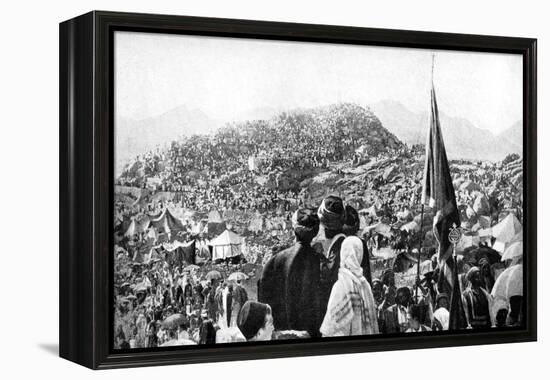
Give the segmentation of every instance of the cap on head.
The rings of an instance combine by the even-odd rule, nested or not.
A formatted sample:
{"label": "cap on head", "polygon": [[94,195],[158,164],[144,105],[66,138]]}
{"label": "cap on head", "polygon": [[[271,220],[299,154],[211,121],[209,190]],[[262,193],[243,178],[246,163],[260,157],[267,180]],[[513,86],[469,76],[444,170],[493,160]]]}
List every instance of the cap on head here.
{"label": "cap on head", "polygon": [[265,324],[266,316],[271,312],[270,307],[266,304],[254,301],[246,301],[240,311],[237,320],[237,325],[240,330],[246,339],[249,340],[254,337]]}

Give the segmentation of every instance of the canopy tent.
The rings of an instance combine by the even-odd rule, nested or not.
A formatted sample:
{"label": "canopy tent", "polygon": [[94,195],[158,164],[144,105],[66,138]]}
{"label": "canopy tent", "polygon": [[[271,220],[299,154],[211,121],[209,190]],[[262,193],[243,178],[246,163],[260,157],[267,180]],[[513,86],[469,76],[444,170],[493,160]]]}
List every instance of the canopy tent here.
{"label": "canopy tent", "polygon": [[181,266],[181,265],[186,264],[196,264],[196,254],[195,249],[196,245],[194,240],[184,243],[176,240],[172,243],[164,243],[163,247],[168,254],[170,254],[169,261],[174,262]]}
{"label": "canopy tent", "polygon": [[161,215],[156,219],[151,220],[151,225],[156,229],[158,233],[165,233],[169,234],[174,238],[178,232],[186,230],[181,222],[170,212],[168,208],[165,208]]}
{"label": "canopy tent", "polygon": [[214,208],[211,212],[210,210],[208,217],[207,230],[210,236],[218,234],[225,230],[226,226],[226,225],[219,211],[215,209]]}
{"label": "canopy tent", "polygon": [[506,243],[511,242],[516,235],[522,231],[522,225],[514,214],[510,213],[500,222],[496,225],[492,227],[492,236],[496,238],[499,241]]}
{"label": "canopy tent", "polygon": [[509,244],[522,238],[522,225],[514,214],[510,213],[500,222],[496,225],[492,227],[491,234],[496,240],[493,245],[493,248],[502,253],[507,248]]}
{"label": "canopy tent", "polygon": [[521,257],[523,254],[523,241],[517,241],[510,243],[504,252],[501,259],[502,261],[511,260],[517,257]]}
{"label": "canopy tent", "polygon": [[237,234],[232,231],[226,229],[223,233],[218,236],[210,241],[209,245],[212,246],[212,260],[223,259],[238,256],[242,253],[243,238]]}
{"label": "canopy tent", "polygon": [[215,210],[210,211],[208,217],[208,223],[222,223],[223,221],[222,217],[218,210],[213,209]]}
{"label": "canopy tent", "polygon": [[138,229],[136,221],[133,218],[130,224],[126,230],[124,234],[124,236],[128,237],[132,237],[138,234]]}
{"label": "canopy tent", "polygon": [[496,280],[491,292],[491,294],[495,299],[500,298],[508,301],[510,297],[517,296],[523,296],[523,264],[510,266],[500,274]]}

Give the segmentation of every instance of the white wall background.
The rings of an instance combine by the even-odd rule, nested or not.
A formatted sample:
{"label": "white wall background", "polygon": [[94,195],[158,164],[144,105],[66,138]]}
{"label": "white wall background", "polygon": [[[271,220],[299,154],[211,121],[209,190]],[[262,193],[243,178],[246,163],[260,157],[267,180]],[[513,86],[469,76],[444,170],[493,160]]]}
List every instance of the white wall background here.
{"label": "white wall background", "polygon": [[21,0],[2,3],[0,92],[2,96],[0,118],[0,203],[1,217],[0,274],[0,378],[114,378],[127,375],[133,379],[187,378],[204,379],[292,378],[302,376],[318,379],[335,379],[347,376],[366,378],[382,377],[411,379],[433,377],[440,379],[491,378],[544,378],[549,352],[548,306],[549,282],[544,276],[548,263],[545,246],[539,243],[539,342],[535,343],[332,356],[104,371],[95,373],[57,357],[58,320],[58,22],[95,9],[220,17],[417,30],[535,37],[539,39],[538,103],[539,107],[539,242],[550,227],[546,214],[550,213],[548,201],[543,195],[549,190],[550,149],[544,149],[550,138],[546,125],[547,113],[544,106],[550,103],[550,79],[545,68],[550,64],[550,30],[547,17],[549,13],[544,1],[485,1],[465,0],[452,2],[436,1],[300,1],[296,0],[258,1],[235,0],[229,1],[96,0],[38,2]]}

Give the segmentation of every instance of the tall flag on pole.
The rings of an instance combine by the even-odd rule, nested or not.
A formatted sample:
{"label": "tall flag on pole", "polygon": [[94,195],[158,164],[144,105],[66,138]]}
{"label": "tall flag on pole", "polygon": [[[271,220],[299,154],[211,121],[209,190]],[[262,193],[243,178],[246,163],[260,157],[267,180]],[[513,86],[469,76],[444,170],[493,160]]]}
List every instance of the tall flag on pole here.
{"label": "tall flag on pole", "polygon": [[434,212],[433,231],[438,243],[438,254],[440,269],[440,277],[438,283],[439,291],[452,295],[453,276],[452,271],[454,264],[451,258],[453,250],[452,245],[449,240],[449,233],[454,224],[459,228],[460,220],[443,138],[441,131],[435,90],[432,79],[430,126],[426,144],[426,152],[424,172],[424,179],[422,197],[422,203],[430,206]]}

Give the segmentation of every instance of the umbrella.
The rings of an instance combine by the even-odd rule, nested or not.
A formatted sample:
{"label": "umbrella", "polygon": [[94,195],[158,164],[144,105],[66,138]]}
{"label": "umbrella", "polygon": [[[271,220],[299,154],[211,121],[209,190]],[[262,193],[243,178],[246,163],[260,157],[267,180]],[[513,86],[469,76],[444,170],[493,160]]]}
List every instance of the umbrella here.
{"label": "umbrella", "polygon": [[211,280],[213,279],[218,280],[222,278],[222,276],[220,272],[215,270],[212,270],[206,274],[206,278],[207,280]]}
{"label": "umbrella", "polygon": [[503,255],[501,259],[503,261],[507,260],[512,259],[515,257],[518,257],[523,255],[523,243],[522,241],[518,241],[510,244],[505,250]]}
{"label": "umbrella", "polygon": [[492,289],[491,295],[495,298],[499,298],[507,300],[511,297],[516,296],[523,296],[523,267],[521,264],[512,266],[503,271],[500,275],[496,280],[494,285]]}
{"label": "umbrella", "polygon": [[248,276],[245,274],[241,272],[233,272],[228,278],[229,281],[240,281],[248,279]]}
{"label": "umbrella", "polygon": [[181,314],[177,313],[179,314],[175,314],[171,315],[165,319],[162,323],[162,327],[168,329],[174,329],[183,324],[187,322],[187,318],[185,315]]}

